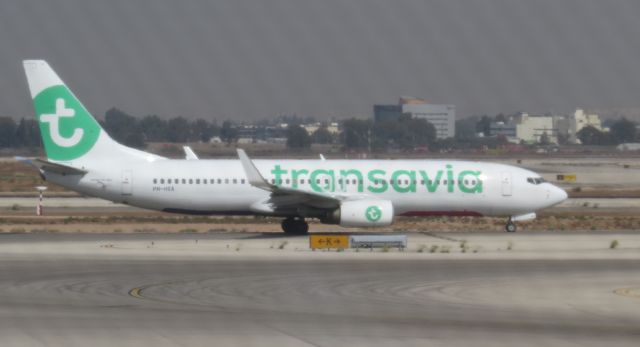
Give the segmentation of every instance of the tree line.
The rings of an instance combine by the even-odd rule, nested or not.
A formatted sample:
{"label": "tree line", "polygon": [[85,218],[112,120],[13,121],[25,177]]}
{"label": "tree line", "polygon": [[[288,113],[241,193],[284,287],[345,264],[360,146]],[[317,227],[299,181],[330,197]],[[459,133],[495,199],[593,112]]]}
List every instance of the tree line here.
{"label": "tree line", "polygon": [[576,135],[584,145],[617,145],[623,143],[631,143],[639,141],[639,135],[637,130],[636,123],[625,118],[624,118],[613,121],[609,125],[610,132],[604,132],[592,126],[587,126],[581,129]]}
{"label": "tree line", "polygon": [[0,117],[0,148],[34,148],[39,147],[41,142],[39,129],[37,121],[33,119],[27,119],[23,118],[16,122],[12,117]]}
{"label": "tree line", "polygon": [[[587,126],[581,129],[576,135],[583,145],[614,145],[639,141],[639,134],[636,127],[637,123],[623,117],[623,118],[605,120],[603,125],[609,128],[608,132],[603,131],[591,126]],[[479,141],[476,134],[482,134],[485,138],[490,136],[491,123],[498,122],[502,122],[507,123],[508,119],[513,116],[506,116],[502,113],[494,116],[473,116],[456,121],[456,140],[459,142],[468,142]],[[569,138],[569,134],[557,133],[559,144],[566,144]],[[543,145],[548,135],[542,137],[540,141]]]}
{"label": "tree line", "polygon": [[[311,135],[300,125],[311,120],[292,116],[282,116],[271,121],[261,121],[255,123],[252,135],[256,141],[277,137],[286,139],[288,149],[299,150],[309,149],[312,144],[332,144],[339,145],[346,151],[368,151],[379,152],[391,150],[407,151],[425,149],[476,148],[480,146],[492,147],[499,146],[505,142],[488,136],[491,122],[508,120],[503,114],[492,117],[484,116],[461,119],[456,122],[456,139],[437,140],[435,127],[425,120],[413,118],[409,115],[402,115],[399,119],[379,121],[352,118],[341,121],[341,134],[331,133],[326,124],[322,124]],[[139,118],[113,107],[107,111],[101,123],[105,130],[116,140],[128,146],[143,148],[150,142],[186,143],[191,142],[208,142],[214,137],[219,137],[224,143],[231,144],[247,134],[242,133],[247,129],[230,121],[224,121],[221,126],[215,121],[200,118],[192,120],[181,117],[165,119],[155,115],[150,115]],[[0,117],[0,148],[35,148],[41,145],[38,125],[36,120],[23,118],[17,121],[9,117]],[[623,118],[608,122],[610,132],[604,132],[592,127],[585,127],[577,135],[584,145],[610,145],[639,141],[636,123]],[[289,125],[285,128],[270,126],[281,122]],[[488,137],[478,138],[477,133],[483,133]]]}
{"label": "tree line", "polygon": [[[251,134],[259,140],[277,137],[286,139],[287,147],[294,150],[308,149],[313,144],[337,144],[349,151],[373,150],[378,151],[393,149],[408,150],[433,144],[435,140],[435,128],[427,121],[404,116],[396,121],[382,121],[378,122],[352,118],[342,122],[342,135],[337,135],[329,131],[327,124],[322,124],[310,135],[301,123],[309,120],[293,116],[283,116],[270,123],[286,122],[288,126],[282,129],[269,125],[267,121],[257,122]],[[191,120],[181,117],[165,119],[155,115],[148,115],[141,118],[136,117],[116,108],[110,108],[100,122],[103,127],[116,141],[135,148],[144,148],[148,142],[168,142],[173,143],[208,142],[217,135],[224,143],[231,144],[246,135],[242,133],[244,128],[230,121],[224,121],[221,126],[215,121],[200,119]],[[41,143],[37,121],[33,119],[22,119],[16,123],[14,119],[9,117],[0,117],[0,148],[38,147]]]}

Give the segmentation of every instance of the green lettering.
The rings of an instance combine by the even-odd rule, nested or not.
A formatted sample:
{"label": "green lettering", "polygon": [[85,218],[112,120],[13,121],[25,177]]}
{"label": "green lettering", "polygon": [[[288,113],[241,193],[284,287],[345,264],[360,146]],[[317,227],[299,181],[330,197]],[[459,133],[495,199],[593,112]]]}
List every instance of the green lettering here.
{"label": "green lettering", "polygon": [[[461,192],[466,193],[482,193],[483,189],[482,182],[479,177],[481,173],[480,171],[464,170],[466,171],[461,171],[458,177],[458,186]],[[472,181],[475,181],[475,184],[471,187],[467,187],[464,182],[466,176],[472,176]]]}
{"label": "green lettering", "polygon": [[293,169],[292,172],[292,177],[293,183],[292,187],[295,188],[297,188],[299,183],[299,176],[304,175],[302,174],[306,175],[310,172],[309,171],[305,169],[301,169],[299,170]]}
{"label": "green lettering", "polygon": [[276,165],[272,171],[271,172],[275,177],[275,185],[279,185],[283,182],[282,181],[281,175],[287,174],[288,170],[285,170],[281,169],[280,165]]}
{"label": "green lettering", "polygon": [[432,193],[436,191],[439,185],[439,181],[440,181],[443,174],[442,170],[437,171],[435,178],[432,180],[430,180],[428,175],[425,171],[421,170],[418,172],[420,173],[423,180],[424,180],[424,184],[427,189],[428,192]]}
{"label": "green lettering", "polygon": [[447,171],[447,190],[450,194],[451,193],[454,191],[454,183],[455,185],[454,178],[452,168],[452,166],[450,165],[446,165]]}
{"label": "green lettering", "polygon": [[[331,192],[335,191],[335,175],[334,170],[329,170],[319,169],[311,172],[310,179],[311,186],[312,190],[318,192],[322,192],[327,191]],[[326,184],[324,181],[328,179],[329,180]]]}
{"label": "green lettering", "polygon": [[[416,192],[416,185],[414,184],[415,178],[415,171],[402,170],[398,170],[392,173],[392,185],[395,191],[401,193]],[[409,184],[406,186],[401,186],[398,178],[401,176],[405,176],[409,178]]]}
{"label": "green lettering", "polygon": [[[368,172],[368,178],[371,183],[367,188],[367,190],[373,193],[381,193],[385,192],[388,188],[388,184],[385,177],[386,172],[383,170],[378,169]],[[375,183],[376,181],[380,182],[376,185]]]}
{"label": "green lettering", "polygon": [[347,177],[350,175],[356,176],[355,177],[358,185],[357,190],[359,192],[363,192],[363,176],[361,171],[353,169],[349,169],[351,170],[340,170],[340,174],[341,178],[340,180],[341,186],[341,190],[344,191],[346,190],[345,179],[349,179]]}

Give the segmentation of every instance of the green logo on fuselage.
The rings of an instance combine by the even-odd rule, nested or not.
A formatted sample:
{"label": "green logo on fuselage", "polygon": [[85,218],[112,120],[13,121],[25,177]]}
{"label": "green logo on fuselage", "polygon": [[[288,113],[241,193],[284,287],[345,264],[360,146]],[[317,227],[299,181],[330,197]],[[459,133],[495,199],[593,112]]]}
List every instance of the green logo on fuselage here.
{"label": "green logo on fuselage", "polygon": [[97,141],[101,127],[69,90],[66,86],[58,85],[46,89],[37,95],[33,100],[36,113],[39,121],[40,129],[46,153],[48,158],[61,161],[72,160],[80,157],[89,151]]}
{"label": "green logo on fuselage", "polygon": [[366,219],[371,222],[375,222],[379,220],[382,216],[382,212],[381,209],[374,205],[372,205],[366,209],[365,214]]}

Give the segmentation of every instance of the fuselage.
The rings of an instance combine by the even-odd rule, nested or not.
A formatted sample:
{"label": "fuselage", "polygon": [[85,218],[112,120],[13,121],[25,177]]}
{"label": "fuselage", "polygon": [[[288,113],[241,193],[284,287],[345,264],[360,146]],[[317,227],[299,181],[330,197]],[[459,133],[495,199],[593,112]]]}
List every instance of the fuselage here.
{"label": "fuselage", "polygon": [[305,218],[317,218],[322,222],[354,227],[390,226],[397,215],[414,216],[421,215],[508,216],[507,231],[516,231],[513,222],[535,218],[535,211],[559,203],[567,197],[564,191],[546,182],[534,172],[507,165],[467,161],[435,160],[251,160],[244,150],[237,148],[238,160],[199,160],[189,149],[186,156],[193,160],[173,160],[125,146],[112,139],[44,60],[28,60],[23,63],[47,158],[25,161],[37,168],[46,179],[84,194],[148,209],[189,214],[259,214],[285,217],[281,228],[287,233],[305,233],[309,230]]}
{"label": "fuselage", "polygon": [[[534,172],[514,166],[484,162],[435,160],[254,160],[255,165],[266,180],[275,185],[308,191],[388,200],[392,202],[395,215],[433,215],[510,216],[528,213],[557,204],[567,197],[562,189],[544,181]],[[255,203],[269,198],[270,192],[250,185],[239,160],[159,160],[149,162],[95,163],[84,176],[66,176],[48,173],[49,180],[85,194],[148,209],[191,214],[270,214],[256,208]]]}

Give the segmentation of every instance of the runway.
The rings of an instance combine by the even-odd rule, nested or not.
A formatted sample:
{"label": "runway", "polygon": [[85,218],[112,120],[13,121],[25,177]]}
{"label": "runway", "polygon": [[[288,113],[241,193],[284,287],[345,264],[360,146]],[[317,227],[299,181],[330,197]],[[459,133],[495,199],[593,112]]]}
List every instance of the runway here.
{"label": "runway", "polygon": [[[40,235],[2,235],[6,250],[24,247],[24,254],[4,251],[0,256],[0,328],[3,346],[77,345],[112,346],[152,345],[156,346],[267,345],[317,346],[346,345],[468,346],[563,345],[600,346],[607,344],[636,346],[640,338],[640,272],[637,259],[508,259],[489,259],[467,255],[463,258],[432,257],[428,254],[312,253],[293,249],[255,258],[237,251],[230,256],[169,257],[162,253],[144,255],[122,251],[111,254],[103,247],[94,252],[76,253],[56,252],[77,239],[81,248],[93,244],[122,243],[122,247],[150,243],[151,235],[120,235],[105,242],[108,236]],[[235,235],[216,235],[199,242],[228,243]],[[172,235],[171,242],[195,242],[195,235]],[[50,253],[38,253],[43,246],[53,248]]]}

